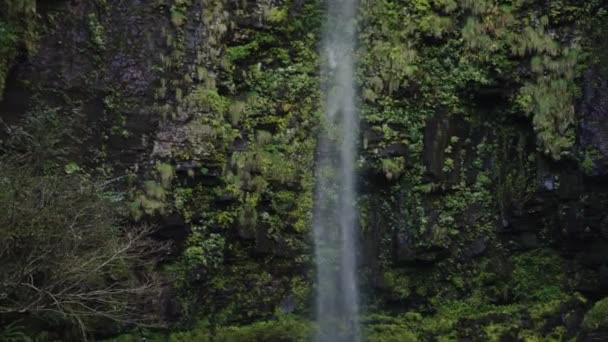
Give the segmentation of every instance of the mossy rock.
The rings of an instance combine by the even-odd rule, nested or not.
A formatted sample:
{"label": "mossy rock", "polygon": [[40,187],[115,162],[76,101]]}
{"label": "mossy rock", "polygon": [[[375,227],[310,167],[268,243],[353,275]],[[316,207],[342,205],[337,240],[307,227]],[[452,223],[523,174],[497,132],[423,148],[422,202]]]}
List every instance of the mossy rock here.
{"label": "mossy rock", "polygon": [[169,337],[169,341],[174,342],[184,342],[215,341],[222,342],[257,341],[261,342],[265,341],[286,342],[307,341],[311,337],[312,331],[312,327],[310,323],[292,316],[282,316],[275,320],[257,322],[250,325],[242,326],[219,327],[214,334],[206,322],[199,323],[196,328],[188,332],[177,333],[173,334]]}
{"label": "mossy rock", "polygon": [[368,336],[367,341],[372,342],[414,342],[419,341],[417,335],[402,327],[395,325],[383,325],[376,327],[377,331],[375,331]]}
{"label": "mossy rock", "polygon": [[595,304],[587,313],[584,318],[582,325],[584,330],[588,331],[599,330],[608,330],[608,297],[607,297],[595,303]]}

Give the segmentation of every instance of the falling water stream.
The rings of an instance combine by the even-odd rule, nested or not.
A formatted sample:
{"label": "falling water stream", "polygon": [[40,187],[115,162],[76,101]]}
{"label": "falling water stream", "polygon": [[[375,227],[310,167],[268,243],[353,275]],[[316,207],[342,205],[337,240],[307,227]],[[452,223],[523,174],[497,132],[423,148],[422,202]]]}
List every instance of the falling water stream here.
{"label": "falling water stream", "polygon": [[316,192],[315,196],[314,231],[317,272],[316,315],[318,328],[315,339],[318,342],[348,342],[360,340],[359,316],[359,298],[356,271],[356,256],[357,252],[356,225],[357,217],[356,204],[355,171],[356,149],[358,133],[358,118],[354,80],[354,55],[356,40],[356,31],[355,18],[357,0],[327,0],[327,20],[324,28],[322,82],[325,115],[322,130],[318,139],[318,152],[316,164]]}

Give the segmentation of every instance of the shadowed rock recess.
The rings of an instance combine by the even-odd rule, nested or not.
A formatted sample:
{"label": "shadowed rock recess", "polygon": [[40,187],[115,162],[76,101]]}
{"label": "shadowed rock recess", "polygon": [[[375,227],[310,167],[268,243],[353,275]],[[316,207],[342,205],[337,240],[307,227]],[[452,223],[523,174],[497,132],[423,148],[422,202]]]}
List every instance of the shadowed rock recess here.
{"label": "shadowed rock recess", "polygon": [[[355,20],[328,20],[327,9],[344,1],[309,0],[0,0],[0,341],[311,341],[323,331],[365,341],[608,341],[608,171],[608,4],[602,0],[358,0]],[[341,92],[328,89],[325,26],[347,31],[352,24],[352,65],[359,130],[353,130],[353,212],[350,219],[357,248],[345,251],[357,260],[355,272],[361,299],[343,304],[359,310],[360,332],[342,323],[317,322],[317,279],[313,227],[320,204],[317,191],[321,179],[343,178],[322,167],[323,136],[339,141],[344,138],[340,128],[326,118],[326,99]],[[328,200],[342,197],[335,187],[327,186]],[[345,57],[333,60],[338,70],[351,62]]]}

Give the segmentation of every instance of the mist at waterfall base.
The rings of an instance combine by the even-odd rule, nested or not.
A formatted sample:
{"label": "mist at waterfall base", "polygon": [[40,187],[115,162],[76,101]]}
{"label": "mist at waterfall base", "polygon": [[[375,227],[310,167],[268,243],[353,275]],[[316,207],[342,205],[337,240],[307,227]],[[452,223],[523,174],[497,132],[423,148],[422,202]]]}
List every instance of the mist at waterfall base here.
{"label": "mist at waterfall base", "polygon": [[314,341],[322,342],[360,341],[359,314],[359,298],[356,271],[356,253],[357,249],[356,228],[357,213],[356,206],[355,171],[356,149],[358,134],[358,115],[356,105],[356,92],[354,82],[354,65],[356,0],[330,0],[327,4],[327,20],[324,28],[323,47],[322,89],[324,96],[324,106],[325,116],[317,147],[315,207],[313,223],[317,272],[316,312],[317,330]]}

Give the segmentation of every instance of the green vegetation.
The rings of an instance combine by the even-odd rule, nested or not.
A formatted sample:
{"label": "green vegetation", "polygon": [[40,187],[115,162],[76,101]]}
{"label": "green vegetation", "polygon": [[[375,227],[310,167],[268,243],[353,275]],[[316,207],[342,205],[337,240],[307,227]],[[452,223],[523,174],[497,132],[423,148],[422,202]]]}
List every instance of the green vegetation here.
{"label": "green vegetation", "polygon": [[560,269],[562,264],[560,259],[556,256],[551,254],[546,251],[536,251],[516,256],[513,259],[514,269],[509,286],[516,300],[533,300],[547,302],[563,298],[564,294],[561,289],[564,279],[562,279],[563,275]]}
{"label": "green vegetation", "polygon": [[37,15],[36,10],[36,0],[5,0],[0,3],[0,100],[2,99],[4,91],[6,79],[15,59],[18,54],[20,49],[24,49],[27,53],[32,54],[36,49],[36,45],[38,38],[38,27],[36,19]]}
{"label": "green vegetation", "polygon": [[11,66],[16,55],[16,49],[17,37],[12,27],[5,23],[0,20],[0,100],[4,92],[5,84],[6,79]]}
{"label": "green vegetation", "polygon": [[[224,327],[217,330],[213,336],[213,341],[231,342],[242,341],[249,341],[256,342],[271,341],[286,342],[307,341],[311,334],[311,324],[294,317],[287,316],[281,317],[274,321],[258,322],[251,325],[235,327]],[[211,340],[209,331],[203,326],[189,333],[181,333],[173,334],[169,337],[169,341],[182,342]]]}
{"label": "green vegetation", "polygon": [[608,329],[608,298],[604,298],[594,304],[590,311],[586,314],[584,320],[582,324],[583,328],[589,331],[600,329]]}
{"label": "green vegetation", "polygon": [[171,165],[162,163],[157,165],[155,172],[155,180],[146,180],[143,185],[143,190],[137,190],[132,194],[133,200],[130,205],[132,216],[138,221],[142,218],[145,213],[147,215],[162,214],[166,212],[167,202],[167,194],[171,187],[172,181],[175,176],[175,173]]}
{"label": "green vegetation", "polygon": [[[58,124],[55,113],[51,111],[33,112],[22,125],[23,130],[15,133],[4,145],[20,152],[0,157],[0,224],[3,228],[0,234],[0,322],[8,322],[6,327],[0,334],[7,341],[20,341],[23,334],[16,322],[23,321],[29,332],[40,332],[42,340],[71,336],[76,339],[83,339],[102,327],[107,331],[118,331],[126,324],[149,324],[157,322],[158,317],[146,310],[145,303],[159,295],[162,285],[154,269],[159,253],[163,253],[163,246],[148,238],[153,231],[151,227],[128,227],[120,210],[125,206],[120,194],[104,188],[102,181],[97,181],[73,162],[65,163],[63,158],[69,153],[61,146],[69,136],[67,129]],[[57,336],[49,331],[58,326],[63,326],[63,335]]]}
{"label": "green vegetation", "polygon": [[[498,81],[511,83],[518,93],[504,105],[513,108],[507,112],[530,115],[537,135],[539,147],[547,154],[557,159],[568,152],[574,142],[574,102],[578,89],[575,81],[581,60],[580,47],[573,42],[560,42],[550,35],[551,24],[559,19],[560,13],[556,11],[551,18],[544,15],[542,9],[519,1],[509,5],[486,0],[473,2],[438,2],[415,1],[411,4],[401,5],[387,1],[376,1],[362,4],[364,19],[362,41],[366,52],[361,61],[365,85],[363,93],[365,98],[376,103],[384,95],[395,101],[393,94],[401,89],[421,88],[423,92],[414,98],[427,97],[426,105],[433,108],[439,105],[447,106],[452,114],[463,113],[464,98],[461,92],[463,86],[474,87],[492,86]],[[575,14],[584,21],[585,12],[585,7]],[[523,74],[515,70],[524,66],[530,71]],[[459,28],[457,22],[464,23]]]}
{"label": "green vegetation", "polygon": [[105,36],[104,28],[99,21],[96,15],[92,13],[87,18],[87,23],[90,35],[91,35],[91,40],[94,45],[96,49],[102,51],[106,49]]}
{"label": "green vegetation", "polygon": [[[392,301],[403,303],[420,295],[429,299],[429,306],[420,305],[416,311],[401,312],[400,314],[379,312],[366,317],[364,321],[368,331],[367,335],[370,341],[394,341],[400,338],[413,341],[430,339],[451,340],[462,338],[471,338],[485,340],[498,340],[503,336],[508,336],[516,326],[515,336],[521,338],[541,339],[553,336],[562,336],[564,325],[558,325],[552,331],[542,333],[538,330],[545,324],[547,318],[556,315],[560,315],[561,304],[570,301],[579,301],[580,296],[571,292],[567,287],[565,273],[560,268],[564,261],[549,250],[536,250],[506,259],[507,263],[503,264],[497,259],[482,258],[475,270],[463,266],[450,265],[450,283],[437,284],[437,280],[446,274],[444,270],[434,281],[435,275],[429,273],[417,274],[414,269],[404,269],[385,273],[384,278],[385,286],[390,290],[383,295]],[[529,316],[530,324],[526,327],[520,327],[520,321]],[[457,295],[455,291],[466,291],[466,295]]]}
{"label": "green vegetation", "polygon": [[[0,0],[0,94],[14,62],[24,60],[23,67],[16,68],[16,90],[0,123],[2,146],[0,167],[0,272],[0,340],[62,340],[105,337],[129,330],[139,323],[154,323],[159,307],[175,323],[163,329],[141,327],[115,341],[303,341],[312,335],[313,271],[309,231],[313,206],[315,138],[321,123],[319,32],[323,24],[324,1],[161,0],[117,3],[98,0],[75,7],[64,0],[48,2]],[[575,241],[604,243],[599,226],[607,200],[587,176],[597,176],[603,167],[602,152],[576,143],[583,69],[598,64],[599,75],[606,75],[606,7],[602,1],[474,0],[361,0],[359,16],[358,83],[360,87],[361,149],[358,161],[362,268],[360,272],[366,300],[364,327],[368,341],[539,340],[571,340],[580,332],[606,329],[606,300],[587,304],[577,290],[596,298],[597,267],[559,255],[560,248],[571,247],[587,257]],[[174,239],[176,244],[161,264],[144,222],[162,225],[157,237]],[[573,318],[572,305],[589,308],[582,325]],[[107,255],[132,242],[138,247],[114,260]],[[58,61],[34,57],[38,43]],[[162,299],[158,299],[160,277],[166,280]],[[14,116],[26,115],[16,124]]]}
{"label": "green vegetation", "polygon": [[249,325],[237,326],[230,326],[213,328],[207,321],[200,321],[189,332],[177,332],[169,334],[153,333],[146,333],[134,335],[124,335],[105,342],[135,342],[142,341],[143,337],[147,341],[194,342],[206,342],[210,341],[233,342],[245,341],[260,342],[270,341],[285,342],[295,342],[306,341],[310,339],[312,331],[312,325],[308,322],[292,315],[279,315],[276,319],[257,322]]}
{"label": "green vegetation", "polygon": [[[183,217],[190,229],[181,255],[164,269],[173,279],[184,314],[184,322],[190,322],[200,315],[211,318],[212,326],[231,324],[240,320],[266,319],[284,296],[297,294],[299,312],[308,306],[310,281],[308,277],[304,280],[295,269],[308,263],[307,242],[312,202],[312,171],[315,126],[319,101],[315,34],[320,14],[318,3],[306,3],[297,16],[289,18],[288,4],[263,9],[266,27],[242,29],[237,43],[227,45],[223,38],[227,27],[233,26],[251,14],[241,11],[242,4],[238,4],[233,16],[228,16],[223,2],[204,3],[203,21],[208,23],[209,42],[197,48],[197,58],[192,65],[182,64],[182,55],[163,57],[163,77],[155,93],[155,101],[162,102],[163,120],[169,125],[187,120],[183,143],[171,147],[167,160],[191,163],[196,166],[188,170],[187,176],[178,174],[165,184],[158,169],[136,183],[132,193],[133,209],[136,219],[173,213]],[[166,29],[172,47],[186,54],[187,48],[181,38],[187,23],[198,21],[193,11],[198,2],[175,1],[171,7],[172,29]],[[197,75],[188,79],[177,79],[174,70]]]}
{"label": "green vegetation", "polygon": [[[599,3],[581,6],[565,1],[554,6],[548,15],[543,6],[533,2],[467,1],[364,1],[361,5],[361,41],[359,73],[364,103],[362,117],[367,127],[363,140],[365,164],[363,170],[390,179],[389,185],[370,191],[360,203],[363,229],[369,239],[380,233],[386,240],[377,240],[378,262],[369,272],[370,277],[382,279],[379,286],[378,307],[401,305],[417,310],[413,305],[423,298],[435,313],[422,312],[427,329],[422,331],[401,321],[387,323],[386,329],[424,340],[438,335],[447,340],[458,339],[455,333],[466,320],[485,319],[483,335],[473,335],[482,340],[496,340],[518,325],[520,310],[530,306],[530,314],[540,324],[574,293],[565,286],[563,260],[546,250],[531,252],[517,250],[511,259],[503,255],[515,241],[502,241],[499,224],[508,224],[504,214],[526,215],[523,211],[538,189],[537,160],[547,157],[556,160],[573,158],[576,122],[575,104],[580,95],[580,74],[589,59],[575,37],[568,37],[565,22],[584,26]],[[564,326],[542,337],[535,327],[515,333],[522,338],[557,338],[563,335]],[[541,244],[546,243],[555,228],[548,217],[538,228]],[[596,156],[585,156],[580,167],[590,173]],[[533,136],[522,132],[522,121],[534,131]],[[504,314],[505,318],[498,322],[483,317]],[[410,266],[420,262],[433,264],[427,269]],[[495,272],[486,271],[484,262],[494,263]],[[493,256],[486,261],[475,253]],[[530,149],[535,143],[541,155]],[[394,253],[403,253],[397,261]],[[581,30],[574,35],[586,36]],[[507,260],[499,263],[500,255]]]}

